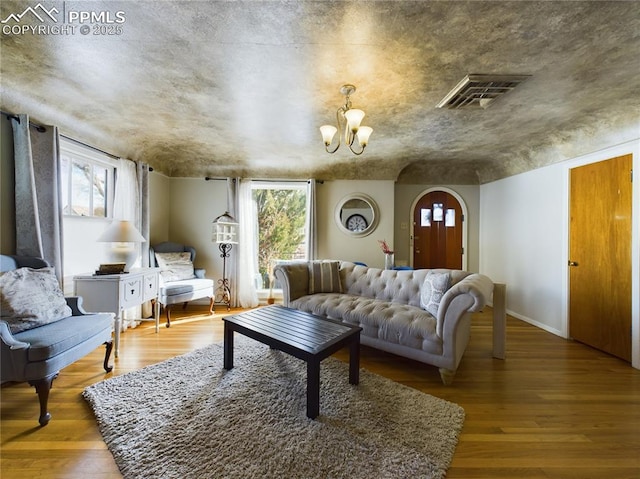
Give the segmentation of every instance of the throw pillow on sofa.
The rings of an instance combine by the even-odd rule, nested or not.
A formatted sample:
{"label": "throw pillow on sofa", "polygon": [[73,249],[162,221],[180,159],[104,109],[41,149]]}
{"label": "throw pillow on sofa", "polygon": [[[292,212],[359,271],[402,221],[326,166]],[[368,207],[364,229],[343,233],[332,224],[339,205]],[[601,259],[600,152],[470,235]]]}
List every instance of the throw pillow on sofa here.
{"label": "throw pillow on sofa", "polygon": [[309,294],[322,293],[341,293],[342,289],[339,271],[339,261],[319,260],[309,262]]}
{"label": "throw pillow on sofa", "polygon": [[195,277],[193,264],[191,260],[191,254],[188,252],[182,252],[160,253],[156,252],[155,254],[158,265],[161,269],[160,273],[162,278],[165,282],[176,281],[190,279]]}
{"label": "throw pillow on sofa", "polygon": [[438,272],[429,271],[426,275],[421,289],[420,296],[421,307],[427,311],[436,318],[440,302],[443,296],[449,287],[450,283],[450,272],[444,272],[440,273]]}
{"label": "throw pillow on sofa", "polygon": [[10,331],[14,334],[40,326],[58,321],[72,315],[72,310],[67,304],[63,293],[54,272],[53,268],[49,267],[37,269],[23,267],[0,274],[0,317],[8,324]]}

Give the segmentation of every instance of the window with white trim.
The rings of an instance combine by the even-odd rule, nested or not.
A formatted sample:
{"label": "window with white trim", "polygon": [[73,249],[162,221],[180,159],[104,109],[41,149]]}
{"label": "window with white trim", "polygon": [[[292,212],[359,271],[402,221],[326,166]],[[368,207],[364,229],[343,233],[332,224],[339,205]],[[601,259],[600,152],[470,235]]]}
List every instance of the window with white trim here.
{"label": "window with white trim", "polygon": [[281,288],[273,276],[273,269],[277,262],[295,260],[307,260],[306,245],[308,240],[305,226],[308,214],[307,207],[307,181],[296,182],[260,181],[253,181],[252,186],[252,195],[255,206],[255,225],[257,225],[257,261],[259,272],[257,284],[258,290],[268,289],[272,292]]}
{"label": "window with white trim", "polygon": [[115,180],[116,162],[109,156],[91,148],[85,147],[74,142],[61,138],[60,143],[61,173],[61,191],[63,210],[63,214],[67,216],[97,218],[110,218],[112,213]]}

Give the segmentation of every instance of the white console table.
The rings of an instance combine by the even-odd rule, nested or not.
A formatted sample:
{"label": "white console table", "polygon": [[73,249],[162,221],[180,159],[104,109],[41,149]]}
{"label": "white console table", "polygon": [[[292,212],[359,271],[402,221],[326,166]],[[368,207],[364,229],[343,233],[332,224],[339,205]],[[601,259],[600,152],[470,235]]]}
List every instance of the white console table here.
{"label": "white console table", "polygon": [[122,318],[122,313],[125,309],[137,306],[151,300],[155,301],[154,310],[154,316],[156,332],[159,332],[159,304],[157,303],[159,279],[159,268],[142,268],[134,269],[128,273],[103,275],[86,274],[74,276],[75,295],[83,298],[82,305],[86,311],[95,312],[115,312],[114,331],[114,343],[115,357],[118,357]]}

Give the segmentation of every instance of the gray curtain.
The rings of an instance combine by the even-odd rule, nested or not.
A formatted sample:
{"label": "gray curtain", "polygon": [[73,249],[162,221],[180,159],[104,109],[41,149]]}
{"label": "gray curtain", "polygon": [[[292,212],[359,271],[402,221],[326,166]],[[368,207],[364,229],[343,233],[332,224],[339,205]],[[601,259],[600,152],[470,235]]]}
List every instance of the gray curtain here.
{"label": "gray curtain", "polygon": [[60,172],[59,137],[57,126],[30,127],[28,115],[22,114],[12,118],[14,137],[16,227],[16,254],[41,257],[54,266],[57,279],[62,285],[63,273],[63,255],[62,240],[63,236],[62,217],[62,208]]}

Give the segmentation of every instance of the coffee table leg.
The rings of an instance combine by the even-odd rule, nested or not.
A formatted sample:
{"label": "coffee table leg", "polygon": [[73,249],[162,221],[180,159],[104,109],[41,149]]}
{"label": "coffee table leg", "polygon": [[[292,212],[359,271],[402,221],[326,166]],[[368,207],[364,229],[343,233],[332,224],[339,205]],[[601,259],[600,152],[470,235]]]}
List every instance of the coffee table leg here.
{"label": "coffee table leg", "polygon": [[224,358],[223,365],[224,369],[229,370],[233,369],[233,346],[234,332],[232,328],[227,321],[224,324],[224,341],[223,352]]}
{"label": "coffee table leg", "polygon": [[359,385],[359,351],[360,347],[359,334],[350,344],[349,349],[350,353],[349,366],[349,380],[350,384]]}
{"label": "coffee table leg", "polygon": [[320,388],[320,362],[311,360],[307,362],[307,417],[314,419],[318,416],[319,412]]}

